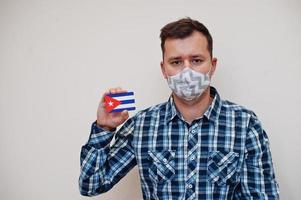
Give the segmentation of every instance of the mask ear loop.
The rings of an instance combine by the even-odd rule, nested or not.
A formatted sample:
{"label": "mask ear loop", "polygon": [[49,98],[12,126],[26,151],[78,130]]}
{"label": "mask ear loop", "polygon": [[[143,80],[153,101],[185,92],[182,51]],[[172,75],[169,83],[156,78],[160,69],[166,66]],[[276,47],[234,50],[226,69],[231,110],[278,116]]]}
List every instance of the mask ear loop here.
{"label": "mask ear loop", "polygon": [[207,77],[208,75],[211,80],[211,78],[210,74],[212,67],[212,66],[211,64],[209,71],[206,73]]}

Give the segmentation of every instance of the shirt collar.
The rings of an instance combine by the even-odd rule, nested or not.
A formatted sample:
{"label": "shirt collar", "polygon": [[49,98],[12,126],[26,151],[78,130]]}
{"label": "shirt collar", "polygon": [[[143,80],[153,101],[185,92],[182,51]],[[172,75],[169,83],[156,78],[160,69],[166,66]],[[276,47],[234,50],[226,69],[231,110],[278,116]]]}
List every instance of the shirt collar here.
{"label": "shirt collar", "polygon": [[[212,102],[206,111],[205,110],[204,117],[205,117],[210,121],[215,122],[220,112],[221,106],[222,104],[220,96],[216,89],[214,87],[210,86],[210,96],[213,97],[213,101]],[[166,112],[166,121],[169,122],[175,118],[176,116],[182,119],[182,115],[181,114],[176,107],[173,98],[171,94],[167,103]]]}

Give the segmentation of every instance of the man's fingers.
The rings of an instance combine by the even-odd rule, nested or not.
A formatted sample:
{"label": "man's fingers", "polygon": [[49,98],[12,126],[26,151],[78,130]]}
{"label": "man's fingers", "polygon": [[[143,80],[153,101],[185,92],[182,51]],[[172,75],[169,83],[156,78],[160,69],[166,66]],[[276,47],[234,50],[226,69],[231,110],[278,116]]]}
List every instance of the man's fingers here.
{"label": "man's fingers", "polygon": [[115,87],[115,92],[118,93],[123,89],[121,87],[117,87],[116,89]]}
{"label": "man's fingers", "polygon": [[127,110],[123,110],[121,113],[121,114],[124,120],[125,119],[126,120],[129,116],[129,114]]}
{"label": "man's fingers", "polygon": [[116,89],[116,93],[120,93],[127,92],[127,90],[125,90],[119,87],[120,88]]}
{"label": "man's fingers", "polygon": [[114,94],[116,90],[115,88],[111,88],[110,91],[110,93]]}
{"label": "man's fingers", "polygon": [[115,87],[117,88],[111,88],[110,87],[109,92],[113,94],[117,93],[128,92],[120,87]]}
{"label": "man's fingers", "polygon": [[118,92],[118,90],[122,89],[119,87],[115,88],[111,88],[110,90],[110,93],[114,94]]}

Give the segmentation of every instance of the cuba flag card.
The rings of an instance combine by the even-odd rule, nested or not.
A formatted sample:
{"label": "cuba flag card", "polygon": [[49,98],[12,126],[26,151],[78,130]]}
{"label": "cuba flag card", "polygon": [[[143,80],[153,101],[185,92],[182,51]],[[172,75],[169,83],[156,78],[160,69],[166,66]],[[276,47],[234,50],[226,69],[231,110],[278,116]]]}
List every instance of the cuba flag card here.
{"label": "cuba flag card", "polygon": [[135,106],[134,92],[125,92],[121,93],[109,94],[105,96],[105,108],[107,112],[121,112],[124,110],[126,110],[131,111],[136,109]]}

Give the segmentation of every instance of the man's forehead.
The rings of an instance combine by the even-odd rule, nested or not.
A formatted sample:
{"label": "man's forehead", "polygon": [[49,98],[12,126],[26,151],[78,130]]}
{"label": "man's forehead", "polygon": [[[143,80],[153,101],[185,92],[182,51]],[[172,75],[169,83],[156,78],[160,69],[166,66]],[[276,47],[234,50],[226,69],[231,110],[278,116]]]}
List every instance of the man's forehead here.
{"label": "man's forehead", "polygon": [[170,38],[165,41],[164,49],[165,51],[165,56],[169,57],[190,56],[198,55],[207,56],[208,53],[209,55],[207,38],[200,33],[197,32],[185,38],[181,39],[180,38],[176,39]]}
{"label": "man's forehead", "polygon": [[189,36],[182,38],[166,38],[165,42],[165,46],[168,42],[168,44],[175,44],[188,42],[192,40],[195,41],[197,41],[202,43],[206,43],[207,46],[208,43],[207,39],[202,33],[195,31],[194,32],[189,35]]}

